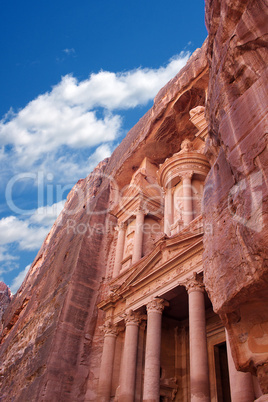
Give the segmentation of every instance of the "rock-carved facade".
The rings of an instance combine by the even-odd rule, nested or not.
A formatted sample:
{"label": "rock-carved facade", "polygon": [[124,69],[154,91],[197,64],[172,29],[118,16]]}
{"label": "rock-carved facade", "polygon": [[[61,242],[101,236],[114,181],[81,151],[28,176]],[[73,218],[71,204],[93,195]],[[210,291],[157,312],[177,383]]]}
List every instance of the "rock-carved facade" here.
{"label": "rock-carved facade", "polygon": [[[108,281],[109,293],[98,305],[105,313],[105,319],[109,324],[120,328],[120,338],[116,340],[116,335],[105,335],[103,349],[97,400],[105,402],[113,401],[231,401],[231,396],[238,391],[243,401],[250,402],[252,397],[258,396],[254,386],[252,376],[236,371],[230,354],[227,355],[225,331],[220,319],[214,312],[203,283],[203,226],[201,214],[204,182],[210,169],[210,164],[203,152],[207,131],[207,126],[204,115],[204,107],[197,107],[190,111],[189,117],[196,127],[195,139],[191,141],[188,137],[182,141],[180,150],[169,157],[157,167],[146,157],[133,175],[129,184],[121,192],[121,197],[117,197],[116,205],[110,212],[117,218],[117,238],[112,277]],[[236,383],[229,381],[229,373],[232,368],[236,373]]]}

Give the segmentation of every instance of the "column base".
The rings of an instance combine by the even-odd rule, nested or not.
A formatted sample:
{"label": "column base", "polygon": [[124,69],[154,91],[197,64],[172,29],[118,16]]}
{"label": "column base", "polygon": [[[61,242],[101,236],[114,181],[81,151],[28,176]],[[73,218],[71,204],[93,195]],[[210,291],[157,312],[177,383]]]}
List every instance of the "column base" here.
{"label": "column base", "polygon": [[191,402],[209,402],[211,401],[209,396],[201,396],[191,395]]}

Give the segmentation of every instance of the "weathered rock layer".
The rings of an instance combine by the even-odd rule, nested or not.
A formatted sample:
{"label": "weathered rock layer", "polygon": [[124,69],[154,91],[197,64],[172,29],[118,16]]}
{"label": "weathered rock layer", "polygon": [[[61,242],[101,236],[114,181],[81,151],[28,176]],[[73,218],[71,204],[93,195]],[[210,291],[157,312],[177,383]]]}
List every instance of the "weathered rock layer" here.
{"label": "weathered rock layer", "polygon": [[258,371],[264,392],[268,392],[267,366],[268,354],[268,311],[267,307],[268,293],[267,241],[268,229],[267,190],[268,156],[267,152],[268,110],[267,84],[268,80],[267,29],[267,1],[241,1],[206,1],[206,22],[209,32],[208,42],[209,76],[208,100],[206,106],[207,119],[209,123],[210,143],[206,148],[213,165],[206,183],[204,202],[204,220],[213,226],[213,234],[206,234],[204,240],[205,252],[204,259],[206,288],[209,292],[215,311],[220,314],[228,329],[232,349],[238,369]]}
{"label": "weathered rock layer", "polygon": [[2,317],[8,306],[11,301],[11,292],[7,285],[4,282],[0,282],[0,334],[2,330]]}

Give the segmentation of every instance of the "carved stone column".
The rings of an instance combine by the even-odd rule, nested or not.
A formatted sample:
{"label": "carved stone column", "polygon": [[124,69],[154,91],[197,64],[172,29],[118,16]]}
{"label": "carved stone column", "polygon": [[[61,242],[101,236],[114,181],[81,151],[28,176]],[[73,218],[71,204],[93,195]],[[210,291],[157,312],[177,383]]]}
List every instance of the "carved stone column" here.
{"label": "carved stone column", "polygon": [[204,284],[197,280],[196,276],[192,279],[186,282],[186,286],[189,296],[189,321],[190,343],[190,373],[191,395],[191,402],[210,402],[209,370],[208,365],[207,345],[206,328],[204,293]]}
{"label": "carved stone column", "polygon": [[134,235],[134,244],[133,248],[132,261],[133,264],[137,262],[142,256],[143,235],[143,231],[144,221],[145,214],[143,210],[138,210],[136,214],[135,234]]}
{"label": "carved stone column", "polygon": [[252,377],[251,373],[246,373],[238,371],[236,369],[232,356],[227,331],[225,331],[226,335],[226,341],[228,361],[229,376],[231,396],[232,402],[251,402],[255,400],[255,396]]}
{"label": "carved stone column", "polygon": [[164,231],[169,237],[171,233],[171,232],[170,228],[173,223],[174,217],[173,218],[174,211],[173,213],[174,208],[173,203],[173,189],[170,187],[165,190],[165,197],[164,224]]}
{"label": "carved stone column", "polygon": [[193,219],[193,209],[192,190],[192,186],[191,181],[193,173],[191,172],[184,172],[182,176],[183,192],[183,216],[184,226],[187,226]]}
{"label": "carved stone column", "polygon": [[146,343],[145,362],[144,379],[144,383],[143,402],[159,402],[160,392],[160,364],[161,342],[161,334],[162,314],[164,307],[169,304],[165,300],[157,298],[148,303],[147,308],[147,330]]}
{"label": "carved stone column", "polygon": [[117,327],[110,322],[108,322],[101,328],[105,333],[104,337],[104,341],[102,357],[100,369],[100,372],[98,388],[98,401],[103,402],[110,402],[111,393],[113,366],[116,338],[118,333],[117,331]]}
{"label": "carved stone column", "polygon": [[125,316],[125,322],[126,326],[124,347],[122,365],[120,384],[120,389],[119,402],[133,402],[135,397],[135,389],[136,367],[137,355],[139,326],[141,319],[140,315],[130,310]]}
{"label": "carved stone column", "polygon": [[121,268],[122,265],[121,265],[123,258],[124,248],[125,240],[126,228],[127,226],[125,222],[124,222],[120,224],[117,229],[118,231],[118,236],[116,248],[115,260],[113,273],[113,277],[115,277],[119,275]]}

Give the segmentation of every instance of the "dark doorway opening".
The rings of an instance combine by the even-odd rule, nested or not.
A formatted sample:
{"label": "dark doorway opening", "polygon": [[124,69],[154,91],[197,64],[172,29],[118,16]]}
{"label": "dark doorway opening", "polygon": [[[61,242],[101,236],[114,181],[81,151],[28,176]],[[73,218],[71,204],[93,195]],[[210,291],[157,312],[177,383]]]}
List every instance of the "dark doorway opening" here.
{"label": "dark doorway opening", "polygon": [[231,402],[230,388],[229,377],[228,365],[226,344],[225,342],[214,346],[215,366],[216,377],[217,391],[218,402]]}

